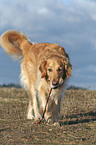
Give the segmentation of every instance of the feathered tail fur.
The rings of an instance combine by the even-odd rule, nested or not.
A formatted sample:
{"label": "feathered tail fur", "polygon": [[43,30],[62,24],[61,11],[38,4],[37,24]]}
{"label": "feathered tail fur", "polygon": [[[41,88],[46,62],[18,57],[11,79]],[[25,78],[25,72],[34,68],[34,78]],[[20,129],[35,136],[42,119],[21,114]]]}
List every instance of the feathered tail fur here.
{"label": "feathered tail fur", "polygon": [[8,55],[15,56],[17,56],[22,57],[31,46],[32,45],[27,39],[23,33],[19,33],[16,31],[14,31],[10,30],[12,31],[7,31],[1,35],[0,39],[0,43],[2,47]]}

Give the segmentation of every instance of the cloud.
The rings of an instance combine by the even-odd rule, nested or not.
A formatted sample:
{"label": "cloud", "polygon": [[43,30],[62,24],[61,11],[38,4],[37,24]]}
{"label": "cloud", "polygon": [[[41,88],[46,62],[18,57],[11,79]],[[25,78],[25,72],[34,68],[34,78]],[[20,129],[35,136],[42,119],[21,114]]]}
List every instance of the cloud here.
{"label": "cloud", "polygon": [[[52,1],[38,0],[33,1],[31,0],[18,0],[20,1],[12,0],[9,1],[5,0],[1,0],[0,3],[0,33],[1,33],[7,29],[13,29],[23,31],[29,38],[30,36],[31,41],[40,42],[47,42],[58,43],[64,47],[69,54],[71,58],[71,62],[73,65],[74,70],[73,71],[72,78],[72,82],[76,83],[78,75],[82,78],[78,79],[78,84],[85,79],[81,79],[85,77],[85,75],[84,75],[86,71],[88,72],[86,76],[87,77],[92,76],[95,78],[95,75],[93,76],[92,73],[82,68],[90,68],[91,65],[93,67],[90,69],[94,68],[95,63],[96,51],[96,29],[95,31],[96,23],[96,1],[94,0],[50,0]],[[1,61],[4,54],[1,54],[0,61]],[[76,71],[77,76],[74,76]],[[80,72],[83,75],[80,76]]]}
{"label": "cloud", "polygon": [[73,78],[73,82],[71,79],[70,84],[71,82],[74,86],[75,85],[85,88],[96,89],[96,82],[95,84],[96,80],[96,66],[95,65],[91,65],[87,67],[85,66],[84,68],[84,66],[80,68],[76,69],[72,72],[74,72]]}

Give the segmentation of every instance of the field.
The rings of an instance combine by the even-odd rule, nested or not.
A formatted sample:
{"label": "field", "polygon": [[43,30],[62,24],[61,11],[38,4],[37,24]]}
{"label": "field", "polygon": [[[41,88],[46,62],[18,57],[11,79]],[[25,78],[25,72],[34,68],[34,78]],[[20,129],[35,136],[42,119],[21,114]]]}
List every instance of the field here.
{"label": "field", "polygon": [[65,96],[62,103],[62,109],[61,114],[59,118],[60,127],[47,124],[48,123],[44,122],[40,124],[36,124],[36,122],[32,122],[31,120],[27,120],[26,117],[28,102],[28,97],[26,93],[23,89],[9,88],[0,88],[0,145],[32,145],[37,144],[48,145],[46,144],[55,145],[96,145],[96,91],[84,90],[67,90],[65,94]]}

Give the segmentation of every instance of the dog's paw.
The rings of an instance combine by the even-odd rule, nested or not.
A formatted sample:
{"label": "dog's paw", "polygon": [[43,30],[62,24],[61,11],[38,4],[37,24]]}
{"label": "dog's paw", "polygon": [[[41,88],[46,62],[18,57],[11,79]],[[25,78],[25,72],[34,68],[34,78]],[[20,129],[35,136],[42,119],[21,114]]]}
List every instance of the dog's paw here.
{"label": "dog's paw", "polygon": [[53,122],[51,117],[50,117],[45,120],[49,123],[47,124],[52,124],[52,122]]}
{"label": "dog's paw", "polygon": [[27,119],[29,119],[34,120],[34,116],[29,114],[27,114]]}
{"label": "dog's paw", "polygon": [[42,117],[39,113],[35,115],[35,121],[37,121],[43,118]]}

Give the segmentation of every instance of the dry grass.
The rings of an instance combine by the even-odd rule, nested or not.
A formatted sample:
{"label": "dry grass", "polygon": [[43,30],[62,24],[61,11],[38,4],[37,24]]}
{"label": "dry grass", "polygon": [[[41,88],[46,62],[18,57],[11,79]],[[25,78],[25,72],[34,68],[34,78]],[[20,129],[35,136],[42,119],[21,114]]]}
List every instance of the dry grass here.
{"label": "dry grass", "polygon": [[62,107],[61,116],[59,117],[60,127],[55,127],[44,122],[43,123],[39,125],[34,122],[31,121],[26,119],[26,112],[28,104],[28,97],[26,93],[23,89],[7,88],[0,88],[0,143],[3,145],[20,145],[41,144],[45,144],[45,145],[49,144],[60,145],[64,144],[69,145],[91,145],[91,144],[95,145],[96,143],[96,91],[82,90],[67,90],[65,96],[65,97],[62,103]]}

